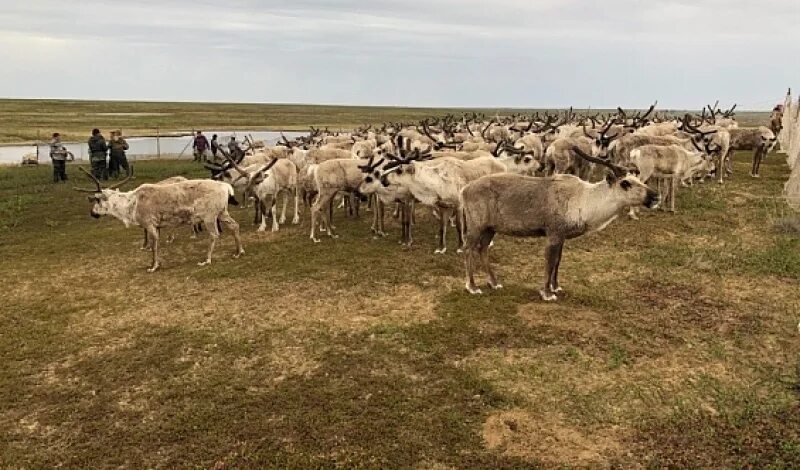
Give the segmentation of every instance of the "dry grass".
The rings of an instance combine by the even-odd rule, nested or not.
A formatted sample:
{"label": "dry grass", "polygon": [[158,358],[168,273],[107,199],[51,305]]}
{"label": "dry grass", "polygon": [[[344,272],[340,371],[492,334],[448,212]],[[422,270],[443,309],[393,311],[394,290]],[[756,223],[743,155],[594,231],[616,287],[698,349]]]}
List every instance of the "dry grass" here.
{"label": "dry grass", "polygon": [[[232,210],[242,226],[247,255],[232,261],[233,240],[223,236],[214,265],[198,268],[206,240],[190,240],[186,230],[164,251],[164,270],[147,275],[148,254],[138,251],[140,232],[110,220],[92,221],[85,198],[64,186],[51,186],[47,168],[0,168],[0,252],[3,287],[0,329],[0,464],[5,467],[92,466],[171,467],[175,466],[288,467],[352,466],[438,468],[548,466],[797,467],[800,463],[798,353],[800,240],[773,227],[787,212],[775,201],[787,173],[778,157],[769,156],[761,180],[746,179],[746,155],[739,155],[736,176],[727,185],[707,184],[680,192],[677,214],[644,213],[640,223],[621,219],[602,233],[568,243],[561,272],[567,293],[557,304],[543,304],[535,294],[542,271],[542,241],[499,238],[491,253],[506,289],[475,298],[463,292],[463,266],[459,255],[433,256],[433,225],[427,212],[420,211],[415,248],[401,249],[393,238],[374,240],[368,233],[368,221],[338,217],[342,238],[315,245],[307,239],[307,212],[301,225],[273,234],[255,233],[248,211]],[[201,176],[203,171],[187,162],[149,161],[137,166],[140,183],[176,174]]]}

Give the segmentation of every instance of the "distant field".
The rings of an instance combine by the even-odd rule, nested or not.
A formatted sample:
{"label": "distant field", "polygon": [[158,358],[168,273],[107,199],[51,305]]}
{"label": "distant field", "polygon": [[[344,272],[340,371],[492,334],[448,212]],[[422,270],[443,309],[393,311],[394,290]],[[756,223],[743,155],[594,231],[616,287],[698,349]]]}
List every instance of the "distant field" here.
{"label": "distant field", "polygon": [[[337,129],[349,129],[368,123],[372,124],[390,121],[416,121],[429,116],[476,111],[492,115],[498,111],[502,114],[512,112],[507,109],[418,108],[269,104],[172,103],[149,102],[0,99],[0,143],[27,143],[44,140],[55,131],[60,132],[66,141],[85,140],[94,126],[106,130],[120,128],[128,136],[154,135],[157,128],[162,133],[197,129],[230,130],[305,130],[310,126]],[[767,122],[768,112],[742,112],[737,116],[744,125]],[[532,112],[537,110],[514,109],[513,112]]]}
{"label": "distant field", "polygon": [[[570,468],[800,468],[800,342],[798,338],[800,262],[800,239],[775,229],[775,221],[786,214],[785,203],[778,199],[788,172],[782,156],[769,155],[760,180],[748,178],[749,154],[739,153],[734,177],[723,185],[712,183],[680,189],[677,214],[644,210],[638,223],[621,217],[605,231],[567,242],[560,276],[567,293],[556,303],[543,303],[536,294],[543,271],[543,241],[498,236],[490,254],[506,288],[475,297],[464,292],[463,258],[454,251],[434,256],[434,220],[429,210],[418,208],[414,247],[399,247],[397,222],[388,217],[389,238],[372,239],[369,212],[359,220],[334,215],[342,238],[315,244],[308,239],[309,217],[305,210],[300,226],[286,226],[276,233],[256,233],[250,211],[233,207],[232,214],[241,224],[247,254],[232,261],[233,238],[223,234],[211,266],[199,267],[208,239],[191,240],[187,229],[178,230],[175,243],[163,246],[163,270],[148,275],[149,254],[139,250],[141,231],[108,218],[92,220],[86,198],[69,187],[89,184],[71,164],[69,185],[52,185],[49,167],[0,168],[0,277],[3,289],[0,322],[0,468],[338,468]],[[137,162],[137,185],[173,175],[208,176],[199,165],[184,161]]]}

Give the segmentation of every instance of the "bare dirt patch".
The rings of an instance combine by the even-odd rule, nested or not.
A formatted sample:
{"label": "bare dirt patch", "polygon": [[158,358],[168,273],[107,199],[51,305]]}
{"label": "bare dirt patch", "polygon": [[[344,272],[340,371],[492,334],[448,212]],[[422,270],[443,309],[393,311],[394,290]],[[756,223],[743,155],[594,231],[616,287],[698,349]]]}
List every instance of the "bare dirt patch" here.
{"label": "bare dirt patch", "polygon": [[561,416],[556,413],[533,414],[519,409],[494,413],[487,418],[482,427],[483,440],[487,448],[508,456],[519,457],[535,462],[540,461],[548,464],[567,465],[604,465],[621,451],[619,431],[613,428],[588,430],[572,426]]}

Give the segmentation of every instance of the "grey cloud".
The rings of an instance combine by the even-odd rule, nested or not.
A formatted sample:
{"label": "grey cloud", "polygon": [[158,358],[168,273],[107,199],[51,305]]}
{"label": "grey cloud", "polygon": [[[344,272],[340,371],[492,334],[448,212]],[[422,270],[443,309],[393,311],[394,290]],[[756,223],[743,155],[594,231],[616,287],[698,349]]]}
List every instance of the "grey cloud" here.
{"label": "grey cloud", "polygon": [[171,0],[128,2],[34,0],[3,7],[0,17],[0,57],[9,73],[0,74],[0,84],[11,96],[375,104],[431,106],[641,106],[655,98],[668,107],[696,107],[709,100],[738,101],[745,107],[769,107],[800,74],[800,65],[790,59],[800,53],[800,32],[793,26],[800,17],[800,6],[793,0],[751,2],[740,0],[671,1],[611,0],[600,2],[569,0],[440,1],[372,2],[305,0],[288,2]]}

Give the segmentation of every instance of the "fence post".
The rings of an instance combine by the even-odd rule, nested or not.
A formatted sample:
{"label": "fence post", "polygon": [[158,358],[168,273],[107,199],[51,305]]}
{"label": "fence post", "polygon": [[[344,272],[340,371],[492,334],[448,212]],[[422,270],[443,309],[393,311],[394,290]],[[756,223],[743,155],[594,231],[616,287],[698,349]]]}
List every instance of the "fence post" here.
{"label": "fence post", "polygon": [[161,157],[160,146],[160,131],[158,127],[156,129],[156,133],[157,153],[157,159],[160,159]]}

